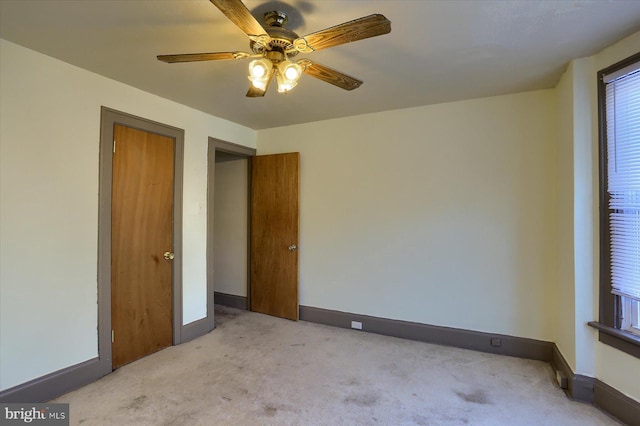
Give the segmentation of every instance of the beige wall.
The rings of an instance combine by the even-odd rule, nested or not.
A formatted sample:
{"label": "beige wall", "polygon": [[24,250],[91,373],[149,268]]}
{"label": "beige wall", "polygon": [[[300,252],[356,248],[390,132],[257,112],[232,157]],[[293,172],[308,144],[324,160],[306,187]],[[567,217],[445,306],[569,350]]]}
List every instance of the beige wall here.
{"label": "beige wall", "polygon": [[571,367],[575,371],[576,362],[575,343],[575,292],[574,231],[574,205],[573,146],[574,110],[573,105],[574,83],[573,75],[574,71],[573,63],[570,63],[556,88],[558,139],[557,153],[558,157],[557,206],[558,272],[555,302],[556,301],[554,339],[559,349]]}
{"label": "beige wall", "polygon": [[595,376],[595,358],[593,340],[598,333],[586,324],[597,318],[597,309],[593,309],[597,302],[597,295],[592,286],[583,284],[587,282],[592,283],[597,275],[597,251],[592,244],[597,232],[597,200],[590,188],[597,175],[592,166],[597,160],[597,153],[592,151],[591,129],[592,125],[592,108],[589,89],[595,82],[595,73],[591,72],[591,58],[581,58],[571,62],[556,88],[556,97],[558,105],[558,171],[560,178],[558,184],[558,209],[559,271],[557,293],[557,317],[555,339],[556,343],[573,370],[585,375]]}
{"label": "beige wall", "polygon": [[598,275],[598,247],[592,244],[597,241],[598,229],[598,193],[586,189],[593,185],[597,185],[598,174],[597,163],[598,156],[597,149],[593,149],[591,136],[593,121],[593,113],[596,109],[596,105],[591,103],[592,93],[583,89],[593,87],[595,96],[596,79],[595,72],[591,72],[591,58],[582,58],[574,61],[574,93],[573,97],[574,119],[573,135],[574,139],[574,157],[573,164],[574,186],[574,251],[575,283],[574,287],[575,315],[576,367],[579,367],[580,373],[595,377],[595,364],[594,341],[598,332],[586,324],[598,318],[597,313],[598,288],[583,284],[596,282]]}
{"label": "beige wall", "polygon": [[247,293],[248,249],[248,159],[239,159],[231,161],[216,162],[214,183],[215,187],[214,196],[214,290],[217,292],[246,297]]}
{"label": "beige wall", "polygon": [[553,338],[553,311],[549,307],[556,275],[556,147],[555,98],[553,90],[540,91],[379,113],[260,131],[258,135],[258,154],[297,151],[301,152],[300,263],[300,304],[310,306],[432,324],[549,340]]}
{"label": "beige wall", "polygon": [[180,128],[185,129],[183,231],[183,323],[188,323],[206,316],[206,176],[207,141],[210,136],[255,148],[256,133],[252,130],[200,112],[105,78],[0,39],[0,227],[2,234],[0,247],[0,389],[5,389],[43,375],[97,357],[97,281],[98,163],[100,108],[105,106]]}

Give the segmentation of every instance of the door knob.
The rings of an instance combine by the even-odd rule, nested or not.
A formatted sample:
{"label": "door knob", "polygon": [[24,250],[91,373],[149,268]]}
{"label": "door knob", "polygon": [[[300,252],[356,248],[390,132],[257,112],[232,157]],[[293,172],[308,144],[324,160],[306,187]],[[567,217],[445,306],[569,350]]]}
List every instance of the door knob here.
{"label": "door knob", "polygon": [[172,252],[166,251],[168,252],[165,252],[163,256],[164,256],[165,260],[173,260],[174,258],[174,253]]}
{"label": "door knob", "polygon": [[294,244],[293,244],[288,247],[288,250],[292,252],[293,252],[297,250],[297,246]]}

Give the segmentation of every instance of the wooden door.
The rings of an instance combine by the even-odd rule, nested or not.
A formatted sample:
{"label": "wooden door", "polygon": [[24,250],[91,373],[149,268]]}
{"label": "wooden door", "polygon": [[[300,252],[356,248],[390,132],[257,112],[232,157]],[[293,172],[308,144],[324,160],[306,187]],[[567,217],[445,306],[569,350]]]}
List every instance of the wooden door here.
{"label": "wooden door", "polygon": [[252,157],[251,187],[250,288],[250,304],[253,311],[298,321],[298,229],[299,207],[298,203],[299,181],[299,152]]}
{"label": "wooden door", "polygon": [[171,345],[173,339],[172,316],[172,261],[164,258],[164,252],[172,252],[173,242],[172,229],[174,169],[174,139],[115,124],[114,129],[114,145],[112,177],[111,301],[112,341],[112,367],[115,368]]}

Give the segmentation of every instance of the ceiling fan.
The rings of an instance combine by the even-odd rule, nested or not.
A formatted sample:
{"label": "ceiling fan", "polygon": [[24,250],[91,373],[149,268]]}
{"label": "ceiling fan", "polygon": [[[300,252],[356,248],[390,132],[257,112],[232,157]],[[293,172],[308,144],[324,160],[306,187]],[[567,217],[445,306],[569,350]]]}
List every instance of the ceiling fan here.
{"label": "ceiling fan", "polygon": [[185,54],[158,55],[157,60],[170,63],[253,58],[249,65],[249,78],[251,85],[246,97],[263,97],[275,75],[279,93],[286,93],[296,85],[302,73],[306,74],[346,90],[352,90],[357,88],[364,82],[308,59],[299,59],[294,62],[290,59],[301,53],[306,53],[364,39],[386,34],[391,31],[390,21],[381,14],[374,14],[347,22],[300,37],[294,32],[286,28],[287,14],[279,11],[267,12],[264,16],[265,26],[261,25],[253,16],[241,0],[210,0],[220,11],[249,37],[251,53],[241,51]]}

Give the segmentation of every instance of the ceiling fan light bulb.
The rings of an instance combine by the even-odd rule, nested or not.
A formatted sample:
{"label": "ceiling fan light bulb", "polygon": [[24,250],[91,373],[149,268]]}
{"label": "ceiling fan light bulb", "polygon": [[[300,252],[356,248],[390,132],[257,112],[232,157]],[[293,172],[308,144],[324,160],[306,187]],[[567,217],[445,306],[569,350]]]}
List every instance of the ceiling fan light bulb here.
{"label": "ceiling fan light bulb", "polygon": [[284,79],[288,82],[297,82],[302,74],[302,67],[296,63],[288,60],[281,62],[278,66],[278,73],[283,76]]}
{"label": "ceiling fan light bulb", "polygon": [[258,79],[262,78],[266,78],[270,71],[273,65],[270,61],[264,58],[260,58],[262,59],[257,59],[252,61],[249,65],[249,71],[250,77]]}
{"label": "ceiling fan light bulb", "polygon": [[285,73],[285,77],[290,80],[297,80],[300,76],[300,74],[297,69],[294,68],[296,67],[287,67]]}
{"label": "ceiling fan light bulb", "polygon": [[261,65],[257,65],[251,69],[251,73],[253,77],[258,78],[259,78],[263,77],[266,73],[266,69]]}
{"label": "ceiling fan light bulb", "polygon": [[278,87],[278,92],[281,93],[287,93],[297,85],[297,81],[287,79],[284,75],[283,75],[279,73],[276,75],[276,79]]}

